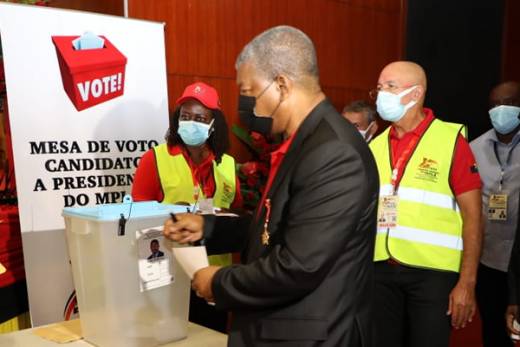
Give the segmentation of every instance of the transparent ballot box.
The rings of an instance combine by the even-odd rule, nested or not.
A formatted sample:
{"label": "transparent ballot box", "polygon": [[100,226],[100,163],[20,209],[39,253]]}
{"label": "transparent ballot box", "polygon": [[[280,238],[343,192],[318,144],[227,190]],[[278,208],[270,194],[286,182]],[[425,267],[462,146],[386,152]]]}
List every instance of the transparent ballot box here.
{"label": "transparent ballot box", "polygon": [[124,203],[77,208],[64,208],[63,213],[66,226],[66,234],[79,310],[83,335],[86,341],[100,347],[151,347],[187,337],[190,280],[173,258],[171,242],[162,237],[162,228],[165,220],[170,217],[170,213],[186,212],[186,207],[181,206],[160,204],[156,202],[133,202],[126,198]]}

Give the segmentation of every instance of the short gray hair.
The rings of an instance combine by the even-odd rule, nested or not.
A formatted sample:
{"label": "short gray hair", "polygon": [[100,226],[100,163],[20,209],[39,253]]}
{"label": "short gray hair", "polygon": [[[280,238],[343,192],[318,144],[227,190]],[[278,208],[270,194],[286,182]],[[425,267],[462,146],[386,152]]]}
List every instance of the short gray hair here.
{"label": "short gray hair", "polygon": [[298,29],[290,26],[283,25],[271,28],[258,35],[243,48],[236,61],[235,66],[237,70],[242,64],[246,62],[250,63],[256,67],[260,73],[268,79],[274,79],[282,73],[295,82],[302,82],[303,79],[310,77],[318,82],[319,74],[316,53],[314,45],[312,41],[305,33]]}
{"label": "short gray hair", "polygon": [[368,123],[370,123],[376,120],[376,112],[375,107],[366,101],[364,100],[356,100],[345,106],[342,112],[343,113],[349,112],[356,113],[362,113],[367,117]]}

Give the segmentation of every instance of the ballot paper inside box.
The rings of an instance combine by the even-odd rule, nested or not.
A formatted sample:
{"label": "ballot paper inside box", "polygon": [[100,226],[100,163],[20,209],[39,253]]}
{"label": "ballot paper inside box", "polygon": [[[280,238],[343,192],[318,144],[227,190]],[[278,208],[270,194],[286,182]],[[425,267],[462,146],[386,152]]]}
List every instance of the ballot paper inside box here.
{"label": "ballot paper inside box", "polygon": [[64,90],[78,111],[94,106],[120,96],[124,93],[126,58],[106,37],[100,36],[104,41],[103,47],[98,49],[90,49],[78,50],[74,48],[73,43],[79,36],[51,36],[56,49]]}

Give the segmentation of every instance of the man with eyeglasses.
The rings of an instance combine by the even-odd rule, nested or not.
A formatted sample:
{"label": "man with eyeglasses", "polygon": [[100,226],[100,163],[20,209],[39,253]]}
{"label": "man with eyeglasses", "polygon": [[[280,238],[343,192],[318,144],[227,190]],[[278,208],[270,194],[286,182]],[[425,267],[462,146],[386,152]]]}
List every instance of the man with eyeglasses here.
{"label": "man with eyeglasses", "polygon": [[478,164],[483,184],[483,191],[484,241],[478,272],[477,291],[477,299],[482,322],[482,334],[484,347],[512,347],[513,343],[507,333],[503,316],[509,302],[507,320],[512,330],[512,319],[517,317],[517,286],[520,262],[518,260],[518,245],[511,259],[512,286],[508,303],[508,284],[507,273],[518,223],[520,180],[520,113],[520,82],[506,82],[498,85],[491,91],[489,99],[490,103],[489,116],[493,128],[474,140],[471,145]]}
{"label": "man with eyeglasses", "polygon": [[481,241],[480,225],[481,213],[480,179],[473,155],[464,135],[465,129],[463,125],[445,122],[435,117],[433,111],[423,106],[427,84],[425,72],[419,65],[411,62],[394,62],[384,68],[379,77],[377,89],[370,94],[376,98],[377,111],[383,119],[392,123],[384,132],[370,143],[379,170],[380,186],[378,221],[375,251],[375,346],[396,347],[430,347],[448,346],[451,327],[461,328],[471,321],[476,309],[475,286]]}

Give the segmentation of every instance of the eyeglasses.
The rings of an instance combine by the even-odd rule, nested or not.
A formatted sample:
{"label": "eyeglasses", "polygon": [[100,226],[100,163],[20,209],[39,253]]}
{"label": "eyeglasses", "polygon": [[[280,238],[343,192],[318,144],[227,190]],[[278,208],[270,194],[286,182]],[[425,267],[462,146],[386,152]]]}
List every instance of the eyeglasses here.
{"label": "eyeglasses", "polygon": [[407,86],[398,86],[391,83],[389,83],[385,85],[378,85],[376,88],[369,91],[369,95],[372,100],[376,100],[379,92],[382,91],[390,92],[391,93],[396,94],[395,92],[401,89],[405,89],[411,87],[411,85]]}

